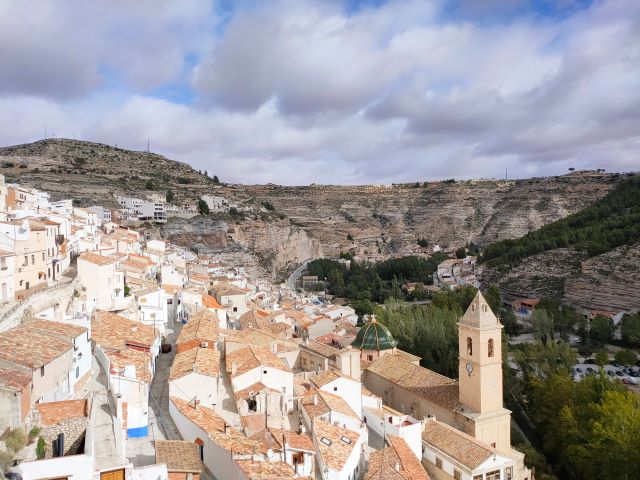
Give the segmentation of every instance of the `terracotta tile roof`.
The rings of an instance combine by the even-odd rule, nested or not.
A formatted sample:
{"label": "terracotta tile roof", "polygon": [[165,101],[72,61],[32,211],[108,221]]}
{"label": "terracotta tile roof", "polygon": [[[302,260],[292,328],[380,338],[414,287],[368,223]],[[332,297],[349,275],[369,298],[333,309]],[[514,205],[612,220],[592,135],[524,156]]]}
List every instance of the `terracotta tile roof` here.
{"label": "terracotta tile roof", "polygon": [[116,349],[122,349],[128,346],[133,346],[147,348],[151,348],[159,335],[152,326],[148,326],[113,313],[99,310],[95,312],[92,322],[92,339],[99,345],[105,348]]}
{"label": "terracotta tile roof", "polygon": [[343,398],[324,391],[312,388],[307,392],[305,393],[301,400],[302,405],[311,419],[315,418],[333,411],[354,418],[358,419],[357,415],[346,402]]}
{"label": "terracotta tile roof", "polygon": [[47,333],[50,333],[60,337],[68,339],[72,342],[76,338],[89,331],[86,328],[75,325],[52,321],[46,320],[36,320],[32,319],[22,324],[36,330]]}
{"label": "terracotta tile roof", "polygon": [[250,327],[263,328],[267,328],[269,325],[268,319],[267,321],[264,316],[258,314],[256,310],[251,309],[239,317],[238,321],[242,330]]}
{"label": "terracotta tile roof", "polygon": [[146,383],[150,383],[152,379],[151,362],[151,357],[149,352],[144,352],[125,347],[118,350],[112,350],[108,349],[104,351],[105,356],[110,360],[110,373],[124,377],[126,374],[125,368],[131,366],[135,367],[135,379],[142,381]]}
{"label": "terracotta tile roof", "polygon": [[320,372],[316,375],[310,378],[310,382],[313,383],[316,387],[320,388],[328,384],[341,377],[348,378],[344,375],[332,369],[328,369],[330,370],[325,370]]}
{"label": "terracotta tile roof", "polygon": [[314,420],[312,430],[317,448],[323,463],[333,470],[341,471],[356,445],[359,438],[359,434],[332,424],[318,418]]}
{"label": "terracotta tile roof", "polygon": [[223,309],[223,308],[213,296],[207,294],[203,294],[202,297],[203,306],[207,307],[208,308],[219,309]]}
{"label": "terracotta tile roof", "polygon": [[132,253],[128,255],[129,259],[134,260],[134,261],[146,264],[148,266],[153,265],[154,262],[148,257],[146,256],[133,253]]}
{"label": "terracotta tile roof", "polygon": [[364,480],[429,480],[429,476],[423,466],[404,440],[399,437],[388,435],[387,440],[390,445],[382,450],[377,450],[371,454],[368,470],[364,477]]}
{"label": "terracotta tile roof", "polygon": [[242,295],[246,295],[247,291],[233,285],[221,285],[219,286],[214,286],[213,290],[217,296],[229,296]]}
{"label": "terracotta tile roof", "polygon": [[474,438],[456,429],[436,420],[431,419],[426,421],[422,436],[423,441],[457,461],[471,470],[475,469],[492,456],[496,452],[491,447],[480,442]]}
{"label": "terracotta tile roof", "polygon": [[[176,397],[170,397],[171,401],[179,412],[196,425],[206,432],[210,436],[217,433],[224,433],[225,429],[225,420],[216,414],[213,410],[206,407],[200,406],[196,409],[193,404]],[[232,428],[228,426],[227,429]]]}
{"label": "terracotta tile roof", "polygon": [[33,369],[39,368],[64,354],[72,349],[72,345],[69,341],[61,339],[57,336],[53,335],[22,325],[0,333],[0,359]]}
{"label": "terracotta tile roof", "polygon": [[119,258],[105,256],[89,252],[87,252],[80,255],[79,260],[87,261],[96,265],[103,266],[112,264],[117,262]]}
{"label": "terracotta tile roof", "polygon": [[335,348],[316,341],[310,340],[306,345],[302,345],[299,347],[310,350],[326,358],[333,358],[337,354],[339,350]]}
{"label": "terracotta tile roof", "polygon": [[284,352],[295,351],[299,348],[298,344],[291,340],[278,338],[273,332],[266,330],[251,328],[247,328],[241,331],[233,330],[223,330],[219,333],[224,337],[226,342],[230,342],[237,343],[259,347],[271,350],[274,342],[278,352]]}
{"label": "terracotta tile roof", "polygon": [[248,479],[283,480],[289,480],[293,478],[301,478],[295,476],[295,472],[291,466],[281,461],[274,462],[266,461],[240,460],[236,460],[236,462]]}
{"label": "terracotta tile roof", "polygon": [[0,366],[0,387],[14,391],[18,391],[30,384],[32,378],[31,371],[25,367],[18,365],[13,365],[8,364]]}
{"label": "terracotta tile roof", "polygon": [[277,444],[282,450],[283,446],[283,435],[288,448],[297,450],[302,450],[315,453],[315,448],[310,435],[297,433],[291,431],[272,428],[267,429]]}
{"label": "terracotta tile roof", "polygon": [[142,272],[149,266],[145,263],[130,258],[120,262],[120,268],[126,271],[135,271]]}
{"label": "terracotta tile roof", "polygon": [[182,286],[176,285],[164,284],[164,282],[161,286],[161,287],[166,293],[170,294],[174,294],[178,293],[182,291]]}
{"label": "terracotta tile roof", "polygon": [[196,373],[207,376],[220,377],[220,351],[210,348],[199,348],[199,347],[180,352],[176,355],[170,371],[169,379],[174,380],[181,378],[191,373]]}
{"label": "terracotta tile roof", "polygon": [[394,355],[384,355],[370,364],[366,370],[376,374],[401,387],[419,396],[451,410],[458,408],[461,404],[459,400],[459,387],[457,382],[430,370],[407,362],[402,356]]}
{"label": "terracotta tile roof", "polygon": [[276,393],[280,393],[276,390],[268,387],[261,382],[257,382],[241,390],[234,392],[234,396],[236,400],[248,397],[252,394],[257,394],[257,393],[266,391]]}
{"label": "terracotta tile roof", "polygon": [[155,447],[156,463],[160,464],[162,463],[166,464],[168,472],[202,473],[203,465],[200,456],[199,448],[197,443],[180,440],[155,440]]}
{"label": "terracotta tile roof", "polygon": [[177,345],[194,340],[205,342],[209,342],[214,345],[218,342],[219,326],[217,317],[214,313],[207,310],[199,310],[190,317],[187,323],[183,326],[176,342]]}
{"label": "terracotta tile roof", "polygon": [[89,416],[89,404],[86,398],[81,400],[69,400],[56,402],[38,403],[35,406],[40,416],[41,422],[43,426],[48,426],[55,425],[66,420],[87,417]]}
{"label": "terracotta tile roof", "polygon": [[[291,369],[285,365],[284,361],[276,356],[268,350],[250,345],[234,351],[226,355],[226,371],[233,378],[248,372],[256,368],[266,366],[278,369],[287,372],[291,372]],[[232,373],[234,362],[236,366],[236,370],[235,374]]]}

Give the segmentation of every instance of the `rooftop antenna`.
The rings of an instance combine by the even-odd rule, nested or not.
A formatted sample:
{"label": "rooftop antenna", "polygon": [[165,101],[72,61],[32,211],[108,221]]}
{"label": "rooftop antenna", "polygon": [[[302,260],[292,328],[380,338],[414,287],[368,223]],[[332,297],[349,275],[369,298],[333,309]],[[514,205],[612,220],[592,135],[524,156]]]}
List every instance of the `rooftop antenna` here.
{"label": "rooftop antenna", "polygon": [[147,140],[147,153],[151,152],[150,151],[150,148],[149,137]]}
{"label": "rooftop antenna", "polygon": [[505,180],[508,180],[508,169],[506,166],[505,171]]}
{"label": "rooftop antenna", "polygon": [[44,127],[44,140],[47,140],[47,127],[46,125],[42,126]]}

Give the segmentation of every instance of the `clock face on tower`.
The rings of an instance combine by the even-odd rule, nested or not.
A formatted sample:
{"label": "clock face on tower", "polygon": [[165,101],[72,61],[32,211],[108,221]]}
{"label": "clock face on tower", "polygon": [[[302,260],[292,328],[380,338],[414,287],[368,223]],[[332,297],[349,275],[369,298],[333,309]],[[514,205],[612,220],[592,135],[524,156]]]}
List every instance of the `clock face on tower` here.
{"label": "clock face on tower", "polygon": [[470,374],[472,373],[473,369],[473,364],[471,362],[467,362],[466,367],[467,372]]}

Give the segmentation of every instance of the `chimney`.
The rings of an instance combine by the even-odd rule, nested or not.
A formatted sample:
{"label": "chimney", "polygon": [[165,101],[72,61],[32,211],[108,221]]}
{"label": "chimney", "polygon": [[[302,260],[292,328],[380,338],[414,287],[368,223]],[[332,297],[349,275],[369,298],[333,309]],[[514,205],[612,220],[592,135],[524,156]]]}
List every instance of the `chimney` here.
{"label": "chimney", "polygon": [[395,464],[395,468],[396,472],[400,472],[400,465],[397,461]]}
{"label": "chimney", "polygon": [[317,394],[314,394],[313,397],[313,403],[314,405],[318,405],[318,398]]}
{"label": "chimney", "polygon": [[228,426],[226,422],[224,422],[224,433],[226,436]]}
{"label": "chimney", "polygon": [[132,325],[131,327],[131,331],[133,332],[137,332],[138,331],[138,327],[136,325]]}
{"label": "chimney", "polygon": [[231,375],[234,376],[236,375],[237,371],[237,362],[232,362],[231,371]]}

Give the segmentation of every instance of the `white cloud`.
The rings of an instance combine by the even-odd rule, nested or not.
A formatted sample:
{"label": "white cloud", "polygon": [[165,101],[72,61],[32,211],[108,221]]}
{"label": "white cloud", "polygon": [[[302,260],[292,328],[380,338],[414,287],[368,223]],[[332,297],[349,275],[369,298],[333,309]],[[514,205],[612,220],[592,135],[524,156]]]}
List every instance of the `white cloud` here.
{"label": "white cloud", "polygon": [[[59,9],[49,0],[35,13],[17,0],[0,3],[0,62],[11,67],[0,78],[0,142],[13,143],[36,139],[44,124],[68,137],[74,129],[82,138],[141,149],[150,138],[152,149],[215,173],[225,180],[244,182],[311,183],[373,183],[455,177],[503,176],[507,166],[512,177],[565,172],[568,166],[625,170],[639,169],[640,88],[640,4],[611,0],[597,3],[562,20],[524,15],[497,22],[475,22],[471,4],[463,17],[446,17],[439,2],[397,1],[347,15],[339,2],[300,0],[239,4],[223,30],[209,1],[67,2]],[[172,83],[191,86],[196,100],[188,105],[153,96],[154,89]],[[523,2],[508,2],[508,11],[521,9]],[[500,1],[493,1],[490,10],[507,7]],[[192,69],[185,56],[200,59]]]}

